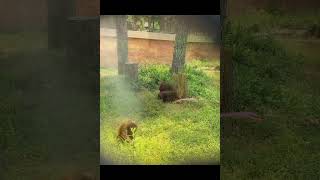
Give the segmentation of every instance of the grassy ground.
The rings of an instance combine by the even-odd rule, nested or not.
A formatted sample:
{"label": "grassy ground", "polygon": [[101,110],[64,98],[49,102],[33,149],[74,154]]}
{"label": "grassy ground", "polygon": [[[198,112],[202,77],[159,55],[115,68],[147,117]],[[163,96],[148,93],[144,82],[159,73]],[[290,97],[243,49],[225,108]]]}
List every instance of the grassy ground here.
{"label": "grassy ground", "polygon": [[260,31],[265,32],[272,30],[283,29],[309,29],[312,25],[320,23],[319,21],[320,15],[319,11],[315,12],[314,11],[297,13],[272,12],[262,9],[258,10],[254,9],[247,9],[241,16],[237,15],[231,17],[233,21],[240,24],[245,27],[251,27],[255,26],[256,30]]}
{"label": "grassy ground", "polygon": [[[205,73],[205,63],[193,63],[193,68],[197,69],[207,75],[210,79],[208,87],[204,86],[203,89],[209,88],[214,98],[209,101],[198,95],[199,102],[195,104],[180,104],[164,103],[157,99],[158,90],[151,88],[152,89],[142,88],[134,91],[130,85],[122,77],[117,75],[116,71],[111,69],[101,69],[100,109],[101,114],[100,141],[102,155],[107,157],[117,164],[219,164],[220,160],[220,123],[219,119],[220,115],[219,102],[220,97],[219,78],[219,72],[207,71],[210,73]],[[117,127],[125,119],[134,119],[138,124],[138,128],[135,136],[134,145],[118,143],[116,139]],[[139,76],[146,82],[141,84],[146,86],[154,83],[148,83],[156,78],[142,70]],[[161,67],[157,75],[162,76],[168,72],[169,67]],[[190,75],[189,82],[194,81],[196,83],[199,79],[193,79]],[[144,68],[148,69],[148,67],[139,67]]]}
{"label": "grassy ground", "polygon": [[[222,143],[222,179],[318,179],[320,175],[318,170],[320,166],[319,139],[320,134],[319,130],[320,96],[319,92],[320,87],[318,82],[320,78],[319,69],[319,55],[318,50],[320,47],[318,40],[309,40],[286,38],[277,38],[276,40],[281,44],[290,55],[300,54],[303,62],[298,68],[302,71],[297,74],[297,69],[288,70],[291,74],[295,74],[295,78],[289,80],[284,83],[278,83],[277,86],[284,90],[283,102],[277,109],[265,104],[258,108],[264,108],[261,113],[264,118],[264,122],[256,124],[241,122],[236,123],[236,128],[232,128],[232,124],[227,122],[223,122],[222,127],[223,138]],[[275,56],[271,54],[260,65],[260,69],[263,69],[265,64]],[[252,99],[246,103],[253,102],[259,96],[252,96]],[[253,59],[253,62],[258,62],[262,59]],[[279,61],[285,61],[285,59],[278,58]],[[248,55],[244,60],[249,60]],[[273,86],[266,86],[271,88]],[[265,90],[270,91],[270,89]]]}

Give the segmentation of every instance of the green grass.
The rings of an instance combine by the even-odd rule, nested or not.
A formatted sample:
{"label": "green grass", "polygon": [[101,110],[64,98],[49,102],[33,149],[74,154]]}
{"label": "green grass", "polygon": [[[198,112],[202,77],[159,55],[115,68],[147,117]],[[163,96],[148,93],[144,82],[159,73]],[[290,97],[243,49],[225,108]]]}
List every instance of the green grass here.
{"label": "green grass", "polygon": [[244,15],[231,17],[232,21],[243,26],[247,28],[252,28],[252,30],[263,32],[267,32],[271,30],[284,28],[295,29],[306,29],[310,28],[314,25],[319,25],[320,21],[320,11],[318,12],[291,13],[272,12],[262,9],[258,10],[252,9],[245,12]]}
{"label": "green grass", "polygon": [[[211,101],[202,98],[198,94],[199,102],[195,104],[180,104],[164,103],[157,99],[157,91],[154,87],[158,84],[152,85],[149,82],[147,77],[142,78],[140,73],[140,81],[148,81],[139,83],[146,87],[136,91],[133,91],[131,86],[121,76],[111,73],[116,71],[109,69],[101,69],[101,74],[109,74],[101,77],[100,101],[101,123],[100,131],[102,155],[107,156],[117,164],[181,164],[208,163],[219,164],[220,160],[220,129],[219,88],[217,80],[205,74],[188,73],[189,75],[189,84],[197,84],[200,79],[192,78],[189,74],[192,74],[196,77],[208,78],[208,86],[203,89],[210,88],[214,95],[204,93],[200,95],[214,97],[215,99]],[[138,122],[138,127],[133,144],[122,144],[118,142],[116,138],[118,125],[124,120],[131,118]],[[164,66],[143,66],[140,72],[145,72],[142,74],[153,78],[151,80],[164,78],[170,67]],[[191,91],[199,92],[201,91],[192,87]]]}
{"label": "green grass", "polygon": [[17,33],[1,33],[0,36],[1,43],[0,44],[0,56],[3,52],[3,54],[9,53],[26,52],[30,52],[36,50],[43,49],[47,47],[47,33],[45,32],[21,32]]}
{"label": "green grass", "polygon": [[306,57],[305,62],[306,64],[315,65],[320,65],[320,61],[318,60],[319,54],[318,49],[320,45],[320,40],[312,39],[314,40],[310,39],[292,38],[278,38],[279,41],[287,48],[290,53],[295,54],[302,54]]}
{"label": "green grass", "polygon": [[320,46],[318,42],[284,38],[280,38],[255,36],[244,27],[231,28],[233,32],[227,36],[229,48],[233,49],[233,56],[235,71],[235,89],[236,99],[235,104],[239,111],[258,111],[265,120],[261,123],[255,123],[241,122],[233,123],[226,121],[222,122],[223,133],[221,161],[222,167],[222,179],[317,179],[320,175],[318,170],[320,166],[319,160],[320,156],[319,150],[319,123],[309,123],[308,119],[319,119],[320,107],[319,85],[318,81],[320,77],[316,70],[319,70],[318,51]]}

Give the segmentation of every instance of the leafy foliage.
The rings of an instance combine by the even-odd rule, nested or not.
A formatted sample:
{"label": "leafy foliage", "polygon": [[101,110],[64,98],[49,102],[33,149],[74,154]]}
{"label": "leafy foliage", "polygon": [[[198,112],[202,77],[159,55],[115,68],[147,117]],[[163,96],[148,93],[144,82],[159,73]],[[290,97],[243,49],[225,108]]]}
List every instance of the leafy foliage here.
{"label": "leafy foliage", "polygon": [[[234,97],[237,101],[235,103],[236,110],[244,110],[247,108],[252,108],[257,110],[261,110],[260,107],[267,106],[273,108],[278,108],[283,104],[286,99],[286,94],[284,94],[284,86],[297,75],[302,57],[288,54],[284,48],[280,46],[280,44],[270,36],[256,36],[243,27],[234,25],[229,22],[227,25],[224,40],[226,48],[230,48],[232,52],[232,58],[234,66]],[[274,86],[275,83],[279,86]]]}
{"label": "leafy foliage", "polygon": [[[203,69],[205,67],[209,67],[213,65],[209,63],[196,60],[187,64],[185,68],[185,73],[187,80],[187,84],[188,96],[201,98],[209,100],[211,102],[216,102],[220,97],[220,89],[219,91],[220,82],[216,83],[217,79],[215,79],[206,73]],[[138,84],[143,87],[149,90],[157,90],[159,87],[161,81],[167,81],[173,83],[173,80],[170,73],[170,67],[166,65],[149,65],[145,66],[141,66],[139,70],[139,77]]]}
{"label": "leafy foliage", "polygon": [[147,66],[143,66],[139,67],[138,84],[141,86],[146,88],[150,90],[154,90],[158,89],[159,85],[161,81],[170,81],[171,79],[171,75],[170,71],[169,66],[165,65],[149,65]]}
{"label": "leafy foliage", "polygon": [[[262,17],[251,15],[247,17],[241,17],[240,25],[234,22],[226,24],[224,43],[232,52],[234,71],[234,104],[237,110],[258,110],[265,120],[257,124],[238,122],[235,129],[230,122],[223,121],[224,146],[222,166],[222,179],[316,179],[319,175],[319,163],[315,163],[315,159],[320,158],[318,150],[319,122],[319,91],[320,87],[318,84],[319,74],[312,71],[319,67],[318,58],[319,43],[298,40],[293,38],[273,37],[256,32],[268,31],[274,27],[275,29],[285,27],[277,23],[279,19],[289,15],[278,14],[270,15],[270,19],[267,21]],[[288,27],[303,27],[312,21],[303,22],[302,17],[282,22],[288,23]],[[252,24],[257,24],[257,30],[253,31]],[[311,20],[315,17],[306,17],[304,20]],[[303,52],[303,56],[298,55]]]}
{"label": "leafy foliage", "polygon": [[[136,31],[144,31],[155,32],[159,32],[161,27],[160,26],[160,16],[150,15],[128,15],[127,18],[128,26],[129,26],[128,28],[133,30]],[[148,26],[145,26],[146,25]]]}
{"label": "leafy foliage", "polygon": [[320,13],[318,12],[306,12],[299,14],[294,14],[282,13],[278,11],[270,11],[261,9],[259,10],[251,10],[246,12],[243,16],[233,17],[232,16],[232,21],[237,24],[241,24],[243,27],[248,28],[256,28],[258,31],[255,32],[267,32],[271,30],[282,29],[280,28],[291,29],[296,29],[307,28],[312,26],[315,24],[319,23]]}

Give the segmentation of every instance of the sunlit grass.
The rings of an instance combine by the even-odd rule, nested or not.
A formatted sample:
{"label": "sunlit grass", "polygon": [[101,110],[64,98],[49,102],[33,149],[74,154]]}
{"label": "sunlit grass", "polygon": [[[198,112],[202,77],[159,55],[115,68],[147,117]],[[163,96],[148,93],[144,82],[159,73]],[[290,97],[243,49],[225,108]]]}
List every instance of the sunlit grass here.
{"label": "sunlit grass", "polygon": [[[100,144],[102,155],[107,157],[117,164],[186,164],[203,163],[220,164],[220,106],[218,102],[213,104],[201,97],[199,102],[194,104],[175,104],[169,103],[165,104],[160,100],[157,99],[157,90],[142,90],[134,92],[123,92],[126,90],[121,90],[115,91],[117,86],[124,88],[130,88],[129,86],[116,84],[121,84],[121,77],[115,76],[102,75],[101,79],[100,110],[101,108]],[[134,119],[138,124],[138,128],[136,133],[134,142],[131,144],[122,144],[118,142],[116,137],[119,124],[129,118]],[[212,91],[219,94],[219,86],[211,85]],[[220,96],[215,96],[215,101],[219,102]],[[119,109],[119,104],[121,108],[127,108],[127,110]],[[107,70],[101,69],[102,74]]]}
{"label": "sunlit grass", "polygon": [[100,68],[100,77],[102,77],[102,78],[106,76],[116,76],[117,74],[117,69],[113,68]]}
{"label": "sunlit grass", "polygon": [[180,106],[178,105],[172,105],[163,109],[163,115],[137,120],[139,126],[134,143],[134,147],[130,145],[121,145],[116,140],[117,123],[112,122],[112,119],[104,121],[101,125],[101,144],[103,151],[107,153],[115,162],[122,163],[158,164],[173,164],[194,159],[201,160],[212,161],[218,164],[220,155],[219,134],[219,123],[218,119],[219,113],[214,118],[209,111],[205,109],[197,112],[192,110],[194,108],[188,107],[172,107],[173,106]]}

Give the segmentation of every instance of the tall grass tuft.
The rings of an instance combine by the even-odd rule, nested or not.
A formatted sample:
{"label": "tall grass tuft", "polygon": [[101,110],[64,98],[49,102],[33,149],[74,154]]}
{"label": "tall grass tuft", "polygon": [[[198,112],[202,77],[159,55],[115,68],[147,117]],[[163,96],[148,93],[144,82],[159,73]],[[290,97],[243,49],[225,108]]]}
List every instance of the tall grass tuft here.
{"label": "tall grass tuft", "polygon": [[175,87],[177,95],[177,96],[179,99],[187,97],[187,80],[186,75],[182,73],[177,73],[179,74],[174,74],[173,77],[175,83]]}

